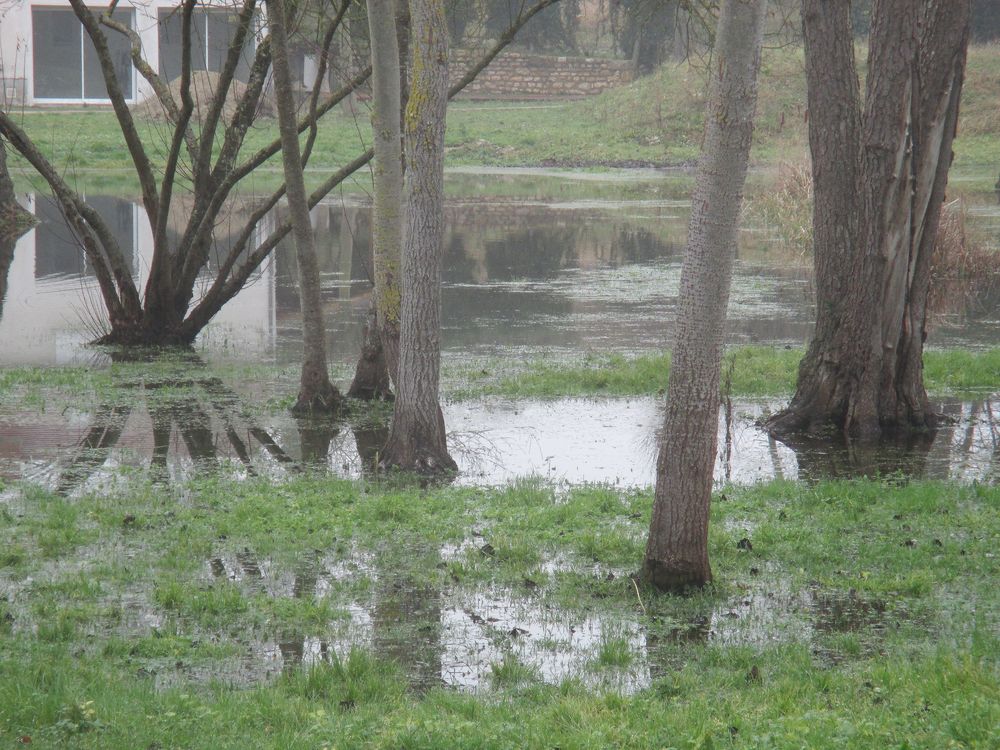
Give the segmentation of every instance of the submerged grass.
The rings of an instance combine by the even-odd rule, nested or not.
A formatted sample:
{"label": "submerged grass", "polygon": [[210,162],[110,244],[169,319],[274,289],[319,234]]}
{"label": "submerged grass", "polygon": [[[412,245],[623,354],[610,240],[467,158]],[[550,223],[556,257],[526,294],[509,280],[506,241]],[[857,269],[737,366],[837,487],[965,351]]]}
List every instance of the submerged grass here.
{"label": "submerged grass", "polygon": [[[652,499],[649,493],[594,486],[560,489],[532,480],[497,488],[421,488],[305,476],[286,481],[204,479],[170,487],[134,482],[126,489],[67,500],[27,484],[8,494],[1,507],[0,549],[13,550],[0,570],[0,745],[64,748],[602,747],[871,748],[996,747],[1000,740],[1000,602],[994,586],[1000,571],[1000,488],[932,482],[867,481],[785,482],[724,490],[713,505],[710,545],[717,584],[689,597],[660,596],[634,585],[626,574],[638,567]],[[549,675],[517,644],[534,638],[527,631],[506,633],[482,621],[500,654],[486,665],[478,693],[465,693],[413,680],[444,649],[447,602],[496,591],[513,592],[530,612],[565,623],[568,643],[536,644],[568,654],[587,647],[571,629],[600,612],[604,623],[578,673]],[[284,641],[329,643],[311,658],[289,656]],[[359,607],[367,611],[368,631],[344,636],[341,625]],[[615,675],[640,675],[636,693],[616,689]],[[277,665],[266,644],[283,644]]]}
{"label": "submerged grass", "polygon": [[[670,353],[636,356],[591,354],[578,361],[542,361],[515,362],[495,360],[452,366],[445,362],[444,387],[449,398],[461,400],[493,395],[516,398],[550,398],[592,396],[628,396],[662,394],[666,388],[670,364]],[[174,358],[161,356],[153,362],[116,363],[109,368],[0,368],[0,406],[56,412],[126,402],[138,396],[165,405],[190,399],[192,378],[197,384],[199,369],[209,378],[203,365],[194,368],[185,353]],[[778,396],[792,394],[803,350],[794,348],[742,347],[728,351],[723,362],[723,387],[734,396]],[[977,351],[952,349],[924,351],[924,382],[931,395],[955,395],[995,392],[1000,385],[1000,348]],[[248,399],[242,408],[260,414],[286,410],[292,402],[298,372],[295,367],[239,364],[211,366],[211,377],[232,383],[266,385],[266,396]],[[385,405],[356,405],[352,418],[369,420],[387,417],[390,412]],[[285,397],[274,397],[284,389]]]}

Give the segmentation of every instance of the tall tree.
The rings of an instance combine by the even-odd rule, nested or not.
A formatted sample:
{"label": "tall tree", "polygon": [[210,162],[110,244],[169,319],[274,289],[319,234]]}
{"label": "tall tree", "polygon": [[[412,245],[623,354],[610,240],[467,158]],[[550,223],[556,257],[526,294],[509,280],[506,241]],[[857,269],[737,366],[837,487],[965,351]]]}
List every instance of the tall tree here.
{"label": "tall tree", "polygon": [[391,396],[388,379],[396,380],[399,360],[400,287],[402,223],[403,173],[401,133],[401,69],[397,32],[395,0],[368,0],[367,4],[372,63],[372,85],[373,97],[372,116],[374,159],[373,180],[373,269],[374,281],[372,314],[366,326],[365,341],[349,395],[361,398],[385,398]]}
{"label": "tall tree", "polygon": [[289,63],[286,25],[287,17],[284,0],[267,0],[268,20],[271,38],[274,93],[277,107],[283,166],[289,211],[296,251],[300,305],[303,321],[303,356],[298,397],[292,411],[299,414],[334,412],[342,406],[341,394],[330,382],[325,343],[326,329],[321,297],[319,269],[315,247],[298,137],[298,125]]}
{"label": "tall tree", "polygon": [[815,335],[800,366],[796,392],[789,406],[769,421],[771,433],[789,440],[793,434],[833,429],[860,440],[936,426],[923,383],[922,358],[926,329],[931,260],[951,161],[969,36],[970,0],[876,0],[873,6],[866,93],[862,109],[851,38],[849,0],[802,0],[809,104],[809,133],[815,194],[814,226],[817,308]]}
{"label": "tall tree", "polygon": [[14,241],[35,223],[34,217],[19,204],[17,200],[13,182],[8,170],[6,149],[3,137],[0,135],[0,238]]}
{"label": "tall tree", "polygon": [[444,136],[448,89],[448,32],[443,0],[410,0],[412,64],[410,93],[405,114],[405,145],[407,157],[405,188],[405,226],[403,252],[403,295],[401,307],[400,367],[397,376],[398,391],[389,436],[380,465],[427,474],[452,472],[458,468],[447,449],[444,419],[439,405],[441,287],[444,223]]}
{"label": "tall tree", "polygon": [[[349,396],[365,399],[391,397],[389,380],[395,385],[399,366],[400,308],[402,298],[400,208],[402,197],[402,172],[395,173],[395,159],[405,166],[406,157],[398,152],[400,126],[394,126],[390,118],[404,111],[408,94],[406,61],[409,44],[409,14],[406,1],[397,0],[395,10],[396,54],[388,49],[392,44],[390,10],[391,2],[377,0],[368,6],[370,11],[378,11],[369,17],[372,52],[374,109],[373,124],[375,131],[373,152],[380,151],[385,157],[380,161],[376,155],[373,213],[374,277],[373,303],[364,331],[360,356],[349,392]],[[529,7],[522,3],[497,41],[478,61],[451,84],[447,94],[449,100],[463,90],[518,34],[534,17],[561,0],[538,0]],[[394,65],[399,82],[396,86],[392,79]]]}
{"label": "tall tree", "polygon": [[19,205],[16,198],[13,182],[8,172],[5,146],[2,136],[0,136],[0,318],[2,318],[4,302],[6,296],[8,275],[18,237],[29,229],[35,221],[33,216]]}
{"label": "tall tree", "polygon": [[708,553],[708,526],[713,472],[716,456],[723,334],[737,239],[738,221],[753,131],[760,54],[767,0],[725,0],[720,9],[702,153],[698,165],[682,275],[663,434],[658,460],[654,505],[642,576],[659,590],[669,591],[704,585],[712,579]]}

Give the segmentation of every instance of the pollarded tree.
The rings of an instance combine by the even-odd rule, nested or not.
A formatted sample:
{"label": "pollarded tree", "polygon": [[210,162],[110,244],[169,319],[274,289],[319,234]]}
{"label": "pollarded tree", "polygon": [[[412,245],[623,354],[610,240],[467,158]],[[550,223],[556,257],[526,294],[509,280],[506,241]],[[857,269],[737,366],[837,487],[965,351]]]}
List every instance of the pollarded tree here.
{"label": "pollarded tree", "polygon": [[[238,96],[232,93],[233,82],[257,23],[258,0],[241,0],[233,10],[234,31],[212,95],[196,116],[193,55],[196,0],[184,0],[179,9],[182,49],[179,81],[173,91],[144,58],[139,34],[114,14],[116,4],[97,12],[78,0],[70,2],[97,54],[108,93],[141,189],[142,203],[153,232],[153,249],[148,278],[142,293],[109,227],[63,177],[62,169],[47,160],[30,136],[9,113],[0,110],[0,131],[49,185],[80,242],[96,278],[109,318],[109,331],[103,342],[125,344],[189,344],[228,300],[237,294],[292,227],[286,220],[254,247],[260,222],[285,194],[284,184],[260,201],[236,240],[222,256],[199,299],[194,292],[210,266],[214,230],[239,184],[281,149],[280,137],[247,157],[241,153],[246,133],[256,116],[271,66],[271,39],[266,35],[256,46],[246,85]],[[126,101],[108,42],[108,34],[122,34],[130,40],[132,64],[149,84],[167,118],[169,131],[162,166],[154,166],[154,155]],[[297,132],[309,131],[302,162],[308,162],[320,118],[369,77],[363,70],[337,92],[320,97],[327,54],[350,0],[343,0],[337,13],[327,20],[323,51],[307,113],[298,120]],[[334,173],[308,199],[312,206],[371,157],[366,154]],[[172,224],[182,227],[176,235],[167,230]],[[194,207],[186,211],[180,198]]]}
{"label": "pollarded tree", "polygon": [[[287,219],[262,238],[261,224],[286,194],[283,184],[258,201],[235,239],[216,262],[212,257],[214,232],[239,185],[282,149],[279,137],[248,156],[243,150],[246,133],[257,116],[271,68],[271,36],[265,35],[256,45],[245,86],[235,95],[233,85],[256,26],[259,0],[238,0],[230,7],[234,31],[211,96],[196,109],[194,18],[200,0],[182,0],[179,8],[181,52],[180,74],[175,86],[168,86],[144,57],[139,34],[115,14],[116,3],[97,11],[81,0],[69,1],[94,47],[112,106],[140,186],[143,206],[153,232],[153,246],[148,277],[142,290],[109,226],[64,177],[59,165],[51,163],[16,117],[0,109],[0,133],[48,184],[78,239],[96,279],[108,316],[109,330],[103,343],[151,345],[190,344],[218,311],[244,287],[292,228]],[[333,16],[325,19],[316,72],[305,113],[298,118],[297,133],[307,133],[302,150],[303,167],[309,163],[321,119],[368,79],[370,68],[360,71],[335,92],[323,94],[330,50],[352,0],[340,0]],[[162,164],[125,98],[108,40],[108,34],[122,34],[130,41],[132,66],[148,83],[169,122]],[[330,174],[307,198],[310,209],[374,156],[370,149]],[[452,90],[463,88],[502,50],[527,18],[558,0],[539,0]]]}
{"label": "pollarded tree", "polygon": [[404,127],[407,166],[405,182],[405,224],[402,265],[403,287],[400,321],[400,362],[397,376],[398,390],[388,441],[381,460],[382,468],[395,468],[427,474],[454,472],[458,468],[447,449],[445,427],[439,402],[441,289],[444,224],[444,137],[448,90],[448,32],[443,0],[410,0],[411,40],[411,82]]}
{"label": "pollarded tree", "polygon": [[671,591],[704,585],[712,579],[708,555],[708,521],[716,451],[723,337],[737,238],[738,222],[753,130],[760,56],[767,0],[725,0],[720,8],[703,145],[698,165],[682,275],[663,434],[657,465],[657,478],[650,530],[643,566],[643,577],[659,590]]}
{"label": "pollarded tree", "polygon": [[888,434],[933,428],[936,422],[923,385],[922,358],[926,329],[931,263],[952,154],[969,34],[970,0],[878,0],[873,4],[866,94],[862,108],[851,37],[849,0],[802,0],[810,118],[809,129],[815,200],[813,221],[817,304],[816,333],[800,366],[796,392],[789,406],[767,423],[772,433],[786,439],[798,432],[840,431],[851,438],[871,439]]}

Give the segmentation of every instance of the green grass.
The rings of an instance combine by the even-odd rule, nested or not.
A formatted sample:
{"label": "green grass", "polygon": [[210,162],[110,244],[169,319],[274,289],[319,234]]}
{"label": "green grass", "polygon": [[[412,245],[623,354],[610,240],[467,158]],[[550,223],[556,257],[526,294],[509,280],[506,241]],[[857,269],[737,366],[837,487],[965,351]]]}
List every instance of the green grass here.
{"label": "green grass", "polygon": [[[448,165],[595,167],[635,164],[679,165],[692,163],[700,149],[707,70],[699,64],[667,65],[653,75],[589,100],[530,104],[456,101],[449,109],[446,143]],[[136,192],[136,182],[113,114],[106,110],[64,113],[31,109],[19,115],[23,127],[71,183],[95,192]],[[753,158],[760,165],[803,160],[807,154],[803,54],[800,48],[767,49],[763,58]],[[1000,78],[1000,50],[994,45],[971,48],[963,96],[960,135],[955,145],[956,169],[995,172],[1000,155],[995,114],[997,83]],[[323,119],[306,180],[317,185],[324,176],[364,151],[371,141],[369,115],[363,105],[354,116],[337,107]],[[169,137],[162,124],[140,121],[140,132],[156,164],[163,162]],[[262,118],[249,130],[244,153],[252,153],[277,138],[276,121]],[[281,181],[280,162],[272,158],[244,188],[271,189]],[[12,153],[12,169],[17,174],[25,162]],[[368,180],[366,173],[359,175],[357,190]]]}
{"label": "green grass", "polygon": [[[669,353],[628,358],[620,355],[591,355],[579,364],[532,362],[520,372],[498,376],[480,370],[479,383],[473,370],[468,373],[472,383],[459,392],[467,397],[482,392],[520,398],[554,398],[572,396],[630,396],[662,393],[667,385],[670,362]],[[802,350],[759,347],[745,347],[728,352],[723,364],[723,388],[735,396],[776,396],[792,394]],[[994,391],[1000,386],[1000,348],[985,351],[949,350],[925,352],[925,383],[929,392],[939,395]]]}
{"label": "green grass", "polygon": [[[516,398],[553,398],[591,396],[629,396],[663,394],[667,384],[671,356],[667,353],[632,357],[592,354],[578,361],[479,362],[444,369],[445,395],[458,400],[494,395]],[[182,357],[173,360],[170,356],[151,362],[118,363],[107,369],[57,368],[0,368],[0,407],[59,413],[67,409],[86,410],[109,404],[124,404],[140,397],[157,406],[184,405],[199,389],[169,386],[171,378],[191,378],[190,363]],[[723,363],[723,389],[736,397],[789,396],[794,390],[797,368],[804,351],[795,348],[743,347],[729,351]],[[925,385],[932,395],[956,395],[995,392],[1000,384],[1000,349],[977,351],[953,349],[925,351]],[[285,392],[286,397],[247,398],[244,408],[249,414],[265,414],[288,409],[298,375],[295,367],[237,364],[212,366],[210,374],[244,389],[245,385],[266,383],[268,394]],[[388,407],[356,404],[350,418],[368,421],[389,417]],[[163,382],[154,389],[144,388],[146,384]]]}
{"label": "green grass", "polygon": [[[560,491],[533,481],[492,489],[394,487],[306,477],[287,482],[211,480],[160,488],[143,485],[73,500],[77,535],[42,550],[46,530],[66,526],[65,502],[25,486],[8,501],[0,542],[24,550],[15,566],[0,573],[0,746],[18,746],[24,736],[39,748],[165,748],[478,747],[991,748],[1000,743],[1000,600],[997,596],[1000,488],[932,482],[829,481],[812,484],[785,482],[724,490],[713,505],[710,541],[716,585],[689,597],[659,596],[634,586],[625,573],[639,565],[651,501],[649,493],[584,486]],[[581,672],[549,683],[529,656],[510,651],[488,664],[478,695],[411,683],[412,652],[424,653],[441,635],[407,615],[391,620],[393,581],[407,581],[422,598],[507,590],[570,626],[598,613],[607,623]],[[335,639],[346,602],[362,602],[380,624],[373,641],[363,636],[319,661],[268,675],[253,668],[263,660],[258,645],[287,633]],[[331,561],[369,560],[318,593],[300,597],[282,587],[318,554]],[[208,559],[249,553],[265,572],[263,580],[209,575]],[[647,686],[631,695],[587,682],[623,673],[649,674]],[[439,547],[471,538],[474,544],[454,562],[441,566]],[[506,538],[535,550],[534,556],[498,554]],[[620,624],[628,622],[645,634],[638,650]],[[749,532],[753,550],[738,549],[737,540]],[[490,557],[478,551],[486,540],[499,551]],[[135,621],[136,601],[153,616]],[[545,560],[562,561],[553,571],[539,569]],[[496,634],[511,649],[518,641]]]}

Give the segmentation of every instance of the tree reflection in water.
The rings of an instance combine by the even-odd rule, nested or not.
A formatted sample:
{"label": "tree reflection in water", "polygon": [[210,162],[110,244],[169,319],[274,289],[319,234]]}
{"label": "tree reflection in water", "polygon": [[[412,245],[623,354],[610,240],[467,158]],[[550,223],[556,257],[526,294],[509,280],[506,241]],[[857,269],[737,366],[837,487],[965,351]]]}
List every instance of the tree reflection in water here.
{"label": "tree reflection in water", "polygon": [[170,481],[170,454],[182,445],[197,475],[217,471],[225,457],[234,455],[248,475],[256,474],[252,453],[252,440],[276,463],[294,471],[300,466],[279,444],[270,432],[258,425],[251,411],[236,394],[217,377],[208,374],[206,365],[195,355],[186,353],[178,360],[175,354],[165,359],[130,352],[111,355],[115,365],[147,361],[183,375],[158,377],[146,373],[141,377],[118,376],[115,385],[120,397],[98,407],[93,416],[90,428],[78,443],[68,464],[60,473],[56,483],[56,492],[66,495],[85,485],[110,459],[114,450],[124,441],[141,445],[145,440],[141,433],[136,434],[142,422],[137,413],[140,392],[148,415],[152,446],[148,469],[153,482]]}

